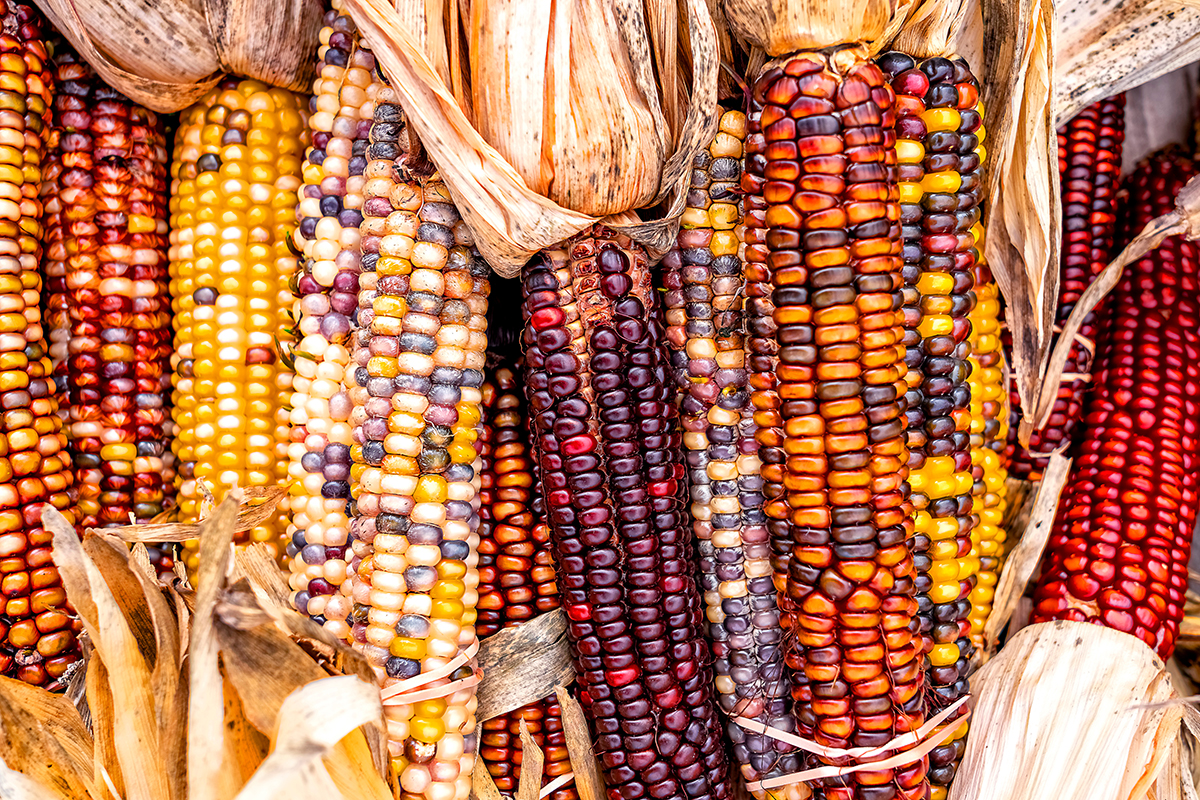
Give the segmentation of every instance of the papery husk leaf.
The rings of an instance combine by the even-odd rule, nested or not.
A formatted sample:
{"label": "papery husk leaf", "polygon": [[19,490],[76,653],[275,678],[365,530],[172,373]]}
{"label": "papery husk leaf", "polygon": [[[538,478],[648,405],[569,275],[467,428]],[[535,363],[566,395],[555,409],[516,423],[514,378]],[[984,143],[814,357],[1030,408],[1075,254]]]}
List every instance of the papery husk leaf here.
{"label": "papery husk leaf", "polygon": [[0,758],[0,796],[7,800],[74,800],[81,795],[68,794],[60,790],[51,788],[11,769]]}
{"label": "papery husk leaf", "polygon": [[[63,697],[10,678],[0,678],[0,762],[40,786],[56,789],[60,793],[51,796],[77,800],[100,799],[93,776],[92,751],[93,741],[73,705]],[[0,797],[13,798],[0,784]]]}
{"label": "papery husk leaf", "polygon": [[[150,669],[131,628],[101,571],[85,551],[70,523],[51,506],[43,511],[43,524],[52,533],[54,558],[69,596],[73,598],[89,598],[91,602],[76,602],[76,608],[95,648],[95,656],[104,661],[114,707],[122,711],[113,715],[114,746],[124,783],[126,800],[169,800],[170,792],[161,764],[155,700],[151,685]],[[131,576],[113,575],[120,584],[129,581],[137,588],[136,579]],[[124,592],[128,588],[119,584],[117,591]]]}
{"label": "papery husk leaf", "polygon": [[486,768],[475,768],[472,773],[472,787],[469,800],[504,800],[493,779]]}
{"label": "papery husk leaf", "polygon": [[1010,529],[1010,537],[1020,535],[1017,544],[1006,557],[996,587],[992,610],[985,623],[983,633],[987,652],[994,652],[1000,636],[1009,622],[1029,583],[1037,569],[1054,523],[1062,491],[1070,471],[1071,461],[1060,454],[1053,454],[1050,459],[1041,482],[1037,485],[1036,494],[1028,518],[1018,530]]}
{"label": "papery husk leaf", "polygon": [[[253,626],[232,627],[220,618],[216,618],[216,628],[226,672],[239,694],[247,717],[256,729],[274,739],[281,725],[282,709],[287,697],[305,684],[328,676],[296,643],[272,625],[266,612],[262,612],[264,623]],[[362,731],[352,730],[325,755],[325,767],[340,791],[347,796],[369,800],[390,800],[392,793],[378,771],[376,762]],[[381,732],[385,727],[376,687],[375,702],[377,717],[369,722]],[[364,723],[356,723],[352,729]]]}
{"label": "papery husk leaf", "polygon": [[570,685],[574,680],[575,674],[567,639],[566,614],[561,608],[514,627],[502,629],[482,642],[478,656],[478,665],[483,677],[477,691],[477,719],[482,722],[540,700],[553,692],[556,686]]}
{"label": "papery husk leaf", "polygon": [[270,750],[270,740],[249,723],[237,691],[226,676],[223,695],[224,699],[225,752],[222,779],[225,784],[235,788],[227,795],[232,797],[247,784],[256,770],[267,757]]}
{"label": "papery husk leaf", "polygon": [[[96,777],[96,790],[101,797],[116,800],[124,796],[124,783],[115,743],[115,709],[107,670],[102,659],[97,657],[92,659],[87,672],[87,696],[93,745],[93,773]],[[108,775],[107,780],[100,779],[102,775]]]}
{"label": "papery husk leaf", "polygon": [[1125,267],[1139,260],[1157,248],[1168,237],[1181,235],[1193,240],[1200,237],[1200,177],[1192,177],[1175,197],[1175,210],[1151,220],[1125,248],[1094,278],[1074,305],[1050,357],[1040,391],[1034,402],[1024,406],[1035,410],[1023,418],[1018,433],[1022,446],[1027,446],[1033,430],[1043,427],[1049,419],[1070,351],[1084,320],[1118,283]]}
{"label": "papery husk leaf", "polygon": [[970,680],[975,702],[966,750],[950,792],[950,800],[1043,800],[1047,798],[1087,798],[1091,800],[1139,800],[1159,773],[1179,732],[1183,710],[1162,662],[1139,638],[1093,624],[1058,621],[1031,625],[1021,631]]}
{"label": "papery husk leaf", "polygon": [[[710,141],[717,125],[716,86],[718,63],[715,31],[703,0],[685,0],[693,75],[690,104],[673,153],[660,147],[659,158],[670,152],[665,163],[654,170],[659,185],[647,195],[652,203],[668,202],[664,218],[643,222],[629,212],[632,205],[602,218],[558,205],[528,186],[522,176],[476,129],[397,12],[385,0],[347,0],[346,6],[373,51],[405,109],[406,117],[449,189],[461,215],[475,233],[477,246],[490,265],[504,277],[514,277],[533,254],[563,241],[599,221],[635,238],[657,258],[672,246],[685,199],[685,186],[694,154]],[[547,87],[553,87],[553,115],[539,118],[566,137],[571,102],[600,103],[596,98],[573,97],[569,92],[567,65],[575,62],[602,64],[603,60],[589,49],[599,42],[580,43],[574,55],[562,47],[548,49],[553,42],[571,41],[566,25],[570,4],[559,4],[554,29],[543,24],[542,34],[555,37],[541,44],[522,39],[521,49],[543,47],[554,59],[543,61],[520,88],[504,90],[515,113],[504,122],[533,130],[532,107],[543,107]],[[588,191],[589,202],[612,195],[617,184],[633,182],[639,175],[621,171],[621,166],[581,160],[570,167],[601,182]],[[547,174],[545,161],[555,152],[543,133],[536,141],[539,176]],[[549,6],[523,4],[521,29],[540,30],[528,20],[534,11],[548,12]],[[627,20],[621,30],[623,46],[638,45]],[[554,186],[572,187],[577,179],[557,174]],[[531,162],[522,159],[522,169],[532,169]],[[639,132],[639,136],[661,135]]]}
{"label": "papery husk leaf", "polygon": [[554,691],[559,702],[565,742],[575,778],[575,788],[581,800],[603,800],[606,796],[605,786],[598,761],[593,751],[590,731],[582,706],[575,700],[565,686],[557,686]]}
{"label": "papery husk leaf", "polygon": [[544,755],[542,751],[530,736],[526,720],[522,718],[519,724],[519,738],[522,748],[521,772],[514,800],[538,800],[543,779]]}
{"label": "papery husk leaf", "polygon": [[834,2],[819,0],[722,0],[726,18],[733,33],[753,46],[761,48],[773,58],[804,50],[820,49],[840,45],[880,41],[893,18],[895,0],[841,0]]}
{"label": "papery husk leaf", "polygon": [[392,797],[381,780],[376,780],[384,790],[384,794],[356,795],[339,786],[321,766],[323,757],[329,762],[342,740],[356,735],[358,726],[370,724],[382,716],[378,688],[353,677],[341,676],[319,679],[304,686],[287,696],[279,709],[276,735],[272,739],[272,752],[240,794],[237,800],[268,800],[286,795],[293,800],[325,800],[341,791],[345,797],[377,796],[382,799]]}
{"label": "papery husk leaf", "polygon": [[221,774],[225,767],[223,760],[213,755],[225,752],[223,717],[223,682],[218,657],[219,648],[216,631],[215,609],[227,568],[237,505],[235,489],[215,510],[211,516],[200,523],[199,586],[196,593],[195,615],[190,624],[188,659],[189,671],[187,768],[189,800],[221,800],[224,796]]}
{"label": "papery husk leaf", "polygon": [[115,549],[110,542],[98,536],[86,536],[82,543],[83,549],[107,584],[118,607],[137,643],[138,648],[146,663],[152,665],[155,661],[157,653],[156,631],[143,585],[133,571],[128,550],[118,542]]}
{"label": "papery husk leaf", "polygon": [[582,0],[566,3],[504,0],[473,4],[470,43],[475,128],[520,175],[526,187],[561,206],[596,217],[648,205],[657,193],[668,133],[654,84],[653,63],[643,21],[627,26],[643,33],[629,57],[621,35],[622,14],[641,13],[640,0]]}
{"label": "papery husk leaf", "polygon": [[900,51],[921,59],[958,54],[956,43],[968,11],[968,0],[912,0],[903,13],[898,14],[883,39],[888,42],[886,49]]}
{"label": "papery husk leaf", "polygon": [[981,11],[987,22],[981,64],[971,64],[985,76],[981,83],[988,162],[985,166],[984,253],[1006,303],[1005,319],[1012,336],[1011,366],[1022,406],[1030,407],[1036,397],[1054,319],[1057,296],[1061,217],[1056,139],[1049,81],[1053,72],[1053,10],[1050,0],[981,0]]}
{"label": "papery husk leaf", "polygon": [[1176,0],[1143,0],[1131,3],[1113,3],[1108,0],[1073,0],[1058,4],[1055,88],[1056,124],[1062,125],[1091,103],[1138,86],[1200,58],[1200,5]]}
{"label": "papery husk leaf", "polygon": [[[88,530],[109,537],[114,537],[128,543],[177,543],[199,538],[202,523],[183,523],[177,522],[149,523]],[[273,516],[277,507],[288,490],[286,486],[270,486],[266,487],[249,487],[242,490],[243,498],[238,505],[233,529],[235,533],[251,530],[261,525]]]}
{"label": "papery husk leaf", "polygon": [[270,84],[303,91],[310,89],[322,8],[319,0],[136,0],[35,0],[37,5],[106,82],[140,104],[161,112],[177,112],[198,100],[227,73],[256,78]]}

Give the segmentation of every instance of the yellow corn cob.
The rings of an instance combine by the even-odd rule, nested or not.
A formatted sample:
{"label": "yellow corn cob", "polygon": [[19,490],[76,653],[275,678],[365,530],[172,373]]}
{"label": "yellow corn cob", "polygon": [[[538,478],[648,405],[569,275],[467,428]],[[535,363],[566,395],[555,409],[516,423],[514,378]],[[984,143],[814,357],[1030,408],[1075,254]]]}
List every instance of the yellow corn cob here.
{"label": "yellow corn cob", "polygon": [[979,521],[972,533],[973,552],[979,559],[980,565],[976,584],[969,596],[971,607],[969,618],[973,646],[980,647],[983,643],[983,628],[991,611],[999,571],[1002,564],[1006,534],[1001,524],[1006,508],[1006,481],[1008,473],[1003,456],[1007,438],[1009,413],[1003,354],[1000,338],[1000,307],[999,290],[982,255],[983,225],[977,225],[973,231],[979,256],[975,270],[975,305],[971,312],[972,373],[969,382],[971,390],[971,438],[975,507]]}
{"label": "yellow corn cob", "polygon": [[[173,370],[173,415],[177,428],[173,449],[178,459],[178,498],[182,520],[196,520],[201,512],[202,481],[219,501],[233,487],[263,487],[284,482],[287,472],[287,410],[291,377],[280,356],[289,337],[290,279],[297,265],[286,240],[295,222],[295,206],[306,133],[303,105],[298,95],[253,80],[226,79],[181,116],[172,167],[170,284],[176,336]],[[286,502],[277,514],[242,539],[269,543],[282,557]],[[184,561],[193,575],[197,565],[197,542],[185,543]]]}

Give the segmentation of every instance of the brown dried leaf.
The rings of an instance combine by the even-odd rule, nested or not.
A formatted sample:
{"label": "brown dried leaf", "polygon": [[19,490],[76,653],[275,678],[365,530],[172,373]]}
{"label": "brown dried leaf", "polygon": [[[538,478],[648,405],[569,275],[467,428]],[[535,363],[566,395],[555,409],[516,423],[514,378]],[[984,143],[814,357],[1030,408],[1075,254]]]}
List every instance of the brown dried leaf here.
{"label": "brown dried leaf", "polygon": [[111,85],[138,102],[160,112],[175,112],[192,104],[217,83],[225,72],[256,78],[273,85],[307,92],[311,83],[321,11],[319,0],[181,0],[169,3],[152,0],[39,0],[38,5],[84,58]]}
{"label": "brown dried leaf", "polygon": [[522,748],[521,771],[515,800],[538,800],[543,779],[544,755],[542,751],[530,736],[526,720],[522,718],[519,725],[519,737]]}
{"label": "brown dried leaf", "polygon": [[[53,787],[62,793],[49,796],[78,800],[100,799],[93,779],[92,740],[73,705],[63,697],[9,678],[0,678],[0,759],[8,768],[44,787]],[[0,784],[0,795],[6,799],[20,797]]]}
{"label": "brown dried leaf", "polygon": [[100,570],[86,553],[70,523],[52,507],[47,507],[43,514],[43,525],[52,533],[54,558],[69,596],[73,598],[96,651],[96,657],[104,661],[114,707],[122,710],[113,717],[114,744],[125,786],[125,797],[129,800],[169,800],[170,793],[162,767],[154,699],[149,665],[139,650],[138,643],[109,585],[105,581]]}
{"label": "brown dried leaf", "polygon": [[603,800],[606,796],[605,786],[598,762],[592,748],[591,736],[586,718],[580,705],[563,686],[557,686],[554,691],[559,702],[565,740],[575,779],[575,786],[580,800]]}
{"label": "brown dried leaf", "polygon": [[504,800],[488,771],[484,766],[478,764],[472,773],[472,786],[470,800]]}
{"label": "brown dried leaf", "polygon": [[733,33],[753,46],[762,48],[773,58],[804,50],[821,49],[837,45],[879,41],[893,18],[895,3],[888,0],[842,0],[838,3],[812,0],[723,0],[725,14]]}
{"label": "brown dried leaf", "polygon": [[981,7],[986,24],[982,65],[988,74],[982,85],[989,163],[985,169],[985,227],[984,254],[1006,302],[1006,320],[1012,335],[1012,367],[1022,407],[1031,407],[1038,390],[1056,307],[1061,219],[1055,134],[1050,81],[1053,70],[1053,10],[1051,0],[982,0]]}
{"label": "brown dried leaf", "polygon": [[73,800],[77,796],[69,795],[57,789],[51,789],[19,772],[10,769],[0,757],[0,796],[8,800]]}
{"label": "brown dried leaf", "polygon": [[236,501],[232,492],[210,517],[200,522],[199,531],[201,545],[195,615],[190,624],[188,661],[189,669],[187,772],[189,800],[221,800],[225,795],[221,793],[222,759],[214,758],[212,754],[225,752],[223,717],[223,682],[218,661],[215,609],[228,564],[236,513]]}
{"label": "brown dried leaf", "polygon": [[895,36],[885,35],[884,40],[889,41],[888,48],[907,53],[917,58],[943,57],[952,54],[957,54],[956,43],[968,10],[967,0],[911,0],[905,14],[898,14],[891,27],[896,29]]}
{"label": "brown dried leaf", "polygon": [[373,723],[383,715],[377,687],[349,676],[323,678],[307,684],[287,696],[278,711],[278,725],[272,741],[272,752],[238,796],[238,800],[266,800],[286,796],[295,800],[328,800],[330,796],[369,797],[390,800],[391,794],[382,780],[372,774],[377,791],[360,795],[350,794],[350,787],[339,785],[336,776],[322,768],[322,758],[327,768],[337,757],[338,748],[347,740],[359,734],[357,727]]}
{"label": "brown dried leaf", "polygon": [[481,643],[478,660],[483,677],[477,692],[477,719],[482,722],[540,700],[551,694],[556,686],[570,685],[575,677],[566,635],[566,615],[561,608],[515,627],[502,629]]}
{"label": "brown dried leaf", "polygon": [[995,651],[999,637],[1008,623],[1039,563],[1054,522],[1062,489],[1070,472],[1071,460],[1055,453],[1051,458],[1039,485],[1031,514],[1016,546],[1006,557],[995,592],[993,608],[984,626],[984,637],[988,651]]}
{"label": "brown dried leaf", "polygon": [[[602,221],[642,242],[657,256],[673,245],[692,157],[711,140],[716,124],[716,86],[718,62],[715,31],[703,0],[685,0],[694,77],[690,103],[676,149],[664,163],[655,164],[638,149],[662,135],[639,122],[636,128],[617,127],[620,151],[641,165],[632,173],[627,164],[607,163],[601,153],[613,145],[594,131],[600,119],[615,119],[626,115],[572,88],[570,80],[596,82],[596,96],[620,96],[632,115],[636,65],[615,73],[624,83],[619,88],[603,64],[618,65],[611,55],[612,28],[589,42],[572,36],[572,25],[599,24],[597,14],[607,6],[598,3],[586,20],[573,19],[568,5],[523,3],[520,30],[541,32],[532,42],[526,37],[500,61],[470,54],[473,69],[487,70],[529,52],[546,54],[525,72],[506,71],[492,80],[500,86],[481,86],[478,79],[471,81],[474,93],[511,109],[506,125],[494,135],[507,137],[513,126],[524,132],[521,139],[504,139],[523,151],[515,167],[474,127],[404,21],[385,0],[347,0],[347,6],[404,105],[407,120],[444,178],[483,255],[499,274],[513,278],[532,254],[563,241],[598,221],[598,217],[558,205],[531,188],[526,179],[553,180],[554,191],[567,191],[572,202],[604,202],[616,211]],[[473,30],[482,29],[502,41],[508,5],[493,3],[486,25],[480,17],[485,4],[472,4]],[[627,212],[638,197],[668,202],[665,218],[643,223]],[[629,17],[620,32],[625,46],[639,46]],[[567,164],[572,148],[600,148]],[[651,173],[655,184],[647,193],[641,186]],[[628,55],[633,66],[639,63],[637,52]],[[660,161],[669,148],[657,146]],[[484,114],[475,107],[476,120]]]}
{"label": "brown dried leaf", "polygon": [[[226,672],[241,698],[247,718],[261,732],[274,738],[281,724],[282,709],[288,696],[307,683],[327,677],[326,673],[297,645],[270,622],[246,629],[236,629],[217,618],[216,628]],[[355,730],[346,736],[325,758],[325,766],[337,787],[348,797],[383,800],[391,799],[391,791],[377,770],[373,755],[362,732]],[[385,729],[376,689],[375,701],[378,715],[371,725],[380,731]]]}
{"label": "brown dried leaf", "polygon": [[[116,748],[114,724],[116,713],[110,688],[108,672],[101,658],[92,658],[87,673],[87,691],[90,726],[94,742],[93,753],[93,774],[98,777],[96,782],[97,790],[102,797],[117,800],[124,796],[124,782]],[[107,780],[102,779],[104,775],[108,775]]]}
{"label": "brown dried leaf", "polygon": [[267,757],[270,750],[270,740],[252,726],[247,718],[240,698],[235,688],[226,676],[223,689],[224,707],[225,747],[223,781],[234,790],[226,795],[232,797],[250,781],[255,772]]}
{"label": "brown dried leaf", "polygon": [[1059,3],[1056,17],[1057,25],[1055,92],[1056,124],[1063,124],[1093,102],[1140,85],[1200,58],[1200,8],[1195,3],[1176,0],[1141,0],[1129,3],[1113,3],[1106,0],[1073,0],[1069,3]]}
{"label": "brown dried leaf", "polygon": [[[198,538],[200,534],[200,523],[169,522],[165,523],[149,523],[100,529],[88,529],[88,532],[116,538],[129,543],[142,542],[147,543],[182,542]],[[259,526],[272,517],[279,503],[288,491],[287,486],[270,486],[266,487],[250,487],[240,490],[244,500],[238,506],[233,532],[247,531]]]}

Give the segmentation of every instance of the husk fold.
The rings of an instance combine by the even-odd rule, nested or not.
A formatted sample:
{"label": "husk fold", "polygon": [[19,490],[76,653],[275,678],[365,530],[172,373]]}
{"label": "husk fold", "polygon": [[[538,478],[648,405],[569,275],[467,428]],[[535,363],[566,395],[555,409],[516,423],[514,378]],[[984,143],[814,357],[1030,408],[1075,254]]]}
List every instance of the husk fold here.
{"label": "husk fold", "polygon": [[46,15],[107,83],[137,102],[159,112],[176,112],[196,102],[227,73],[258,79],[275,86],[307,92],[311,85],[316,46],[324,5],[320,0],[75,0],[33,0]]}
{"label": "husk fold", "polygon": [[[346,6],[371,47],[406,111],[406,119],[446,182],[463,218],[472,226],[481,253],[502,276],[514,276],[531,256],[600,221],[635,238],[657,256],[673,245],[692,157],[716,133],[718,41],[705,0],[578,0],[562,3],[515,0],[470,4],[464,20],[453,2],[440,24],[430,24],[423,3],[402,2],[397,10],[384,0],[347,0]],[[657,205],[654,218],[644,222],[630,211]],[[465,33],[466,53],[458,47],[460,26]]]}

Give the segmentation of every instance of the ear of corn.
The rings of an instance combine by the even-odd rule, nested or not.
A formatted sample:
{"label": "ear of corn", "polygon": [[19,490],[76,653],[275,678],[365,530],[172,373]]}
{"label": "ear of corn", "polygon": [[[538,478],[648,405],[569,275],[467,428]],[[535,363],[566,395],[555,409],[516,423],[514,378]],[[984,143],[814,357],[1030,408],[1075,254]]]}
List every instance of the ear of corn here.
{"label": "ear of corn", "polygon": [[[1063,213],[1063,228],[1058,305],[1055,324],[1064,325],[1080,296],[1112,256],[1116,217],[1115,200],[1122,156],[1125,97],[1121,94],[1092,104],[1058,130],[1059,164]],[[1063,379],[1046,426],[1032,434],[1028,451],[1016,442],[1016,423],[1020,419],[1015,388],[1011,391],[1014,420],[1008,435],[1014,476],[1039,481],[1049,457],[1043,455],[1074,441],[1077,423],[1082,417],[1092,364],[1092,354],[1082,341],[1074,342],[1063,372],[1080,377]],[[1102,302],[1084,321],[1078,335],[1094,344],[1108,303]]]}
{"label": "ear of corn", "polygon": [[[764,445],[779,450],[763,459],[768,491],[767,515],[789,526],[790,543],[777,539],[780,550],[791,549],[780,602],[798,647],[788,655],[799,733],[832,747],[878,746],[923,723],[921,639],[916,635],[910,513],[904,493],[904,356],[901,299],[900,218],[895,141],[895,97],[880,70],[850,50],[829,58],[822,54],[802,54],[769,66],[753,87],[745,176],[747,297],[770,294],[770,304],[748,303],[752,381]],[[899,767],[864,771],[816,782],[815,791],[829,798],[922,798],[928,793],[925,758]]]}
{"label": "ear of corn", "polygon": [[[664,260],[667,336],[679,386],[692,527],[696,538],[709,639],[712,643],[718,702],[727,715],[740,715],[786,730],[794,730],[788,681],[783,663],[783,638],[771,565],[770,541],[763,509],[762,478],[746,372],[741,293],[743,280],[737,229],[741,223],[738,185],[746,128],[744,113],[724,112],[715,141],[696,157],[678,245]],[[791,748],[730,721],[726,728],[744,778],[750,782],[799,770],[802,761]]]}
{"label": "ear of corn", "polygon": [[[529,422],[514,369],[503,362],[490,370],[483,388],[484,422],[479,442],[481,461],[478,635],[484,639],[504,627],[512,627],[560,606],[545,514],[535,512],[531,503],[536,490],[529,440]],[[522,752],[519,736],[521,721],[544,753],[543,784],[571,771],[559,706],[554,695],[481,723],[480,755],[500,791],[510,798],[516,791],[521,772]],[[574,800],[578,796],[572,781],[551,793],[552,800]]]}
{"label": "ear of corn", "polygon": [[700,599],[691,572],[692,550],[682,502],[683,463],[667,355],[664,351],[645,252],[599,225],[564,243],[564,250],[547,251],[524,269],[526,390],[533,419],[543,489],[583,708],[593,726],[597,751],[612,798],[726,798],[730,790],[728,769],[712,693],[707,647],[700,635]]}
{"label": "ear of corn", "polygon": [[[354,638],[387,686],[444,665],[475,642],[478,546],[476,500],[480,478],[475,442],[480,427],[489,269],[474,250],[470,231],[458,215],[444,184],[419,158],[405,132],[402,111],[390,89],[382,87],[375,103],[364,189],[358,331],[353,354],[355,443],[352,448]],[[436,800],[464,800],[469,793],[477,749],[474,689],[469,687],[437,699],[385,707],[393,765],[404,793]],[[433,686],[472,675],[470,663]]]}
{"label": "ear of corn", "polygon": [[[973,501],[972,456],[970,446],[971,406],[970,372],[971,295],[978,255],[974,230],[980,219],[983,132],[976,81],[964,62],[935,57],[918,63],[903,53],[888,53],[879,58],[897,94],[897,122],[901,209],[904,240],[908,406],[909,483],[914,510],[918,602],[928,667],[928,707],[935,712],[967,695],[967,660],[971,654],[969,597],[977,582],[979,551],[973,541],[979,520]],[[956,721],[959,714],[945,724],[960,726],[955,736],[929,753],[931,797],[944,800],[965,746],[966,725]]]}
{"label": "ear of corn", "polygon": [[972,328],[970,339],[971,441],[974,511],[979,520],[972,532],[973,555],[980,560],[976,582],[969,595],[971,609],[969,615],[972,646],[983,647],[983,629],[990,614],[1003,557],[1006,534],[1001,525],[1006,509],[1008,471],[1004,462],[1009,414],[1004,358],[1000,338],[1000,292],[982,256],[982,224],[976,224],[976,259],[974,287],[975,303],[969,316]]}
{"label": "ear of corn", "polygon": [[56,82],[52,160],[43,185],[47,243],[45,267],[51,297],[48,306],[51,344],[77,479],[80,526],[114,526],[151,518],[164,511],[166,481],[172,478],[163,457],[169,452],[167,439],[169,368],[171,340],[166,278],[167,216],[167,155],[164,132],[157,116],[106,86],[78,56],[64,47],[55,58]]}
{"label": "ear of corn", "polygon": [[38,199],[51,117],[52,70],[42,36],[44,21],[34,7],[8,2],[0,4],[0,80],[4,88],[4,106],[0,113],[0,273],[0,427],[0,598],[0,673],[37,685],[54,685],[79,657],[75,625],[66,605],[66,595],[51,557],[51,535],[41,527],[41,514],[47,503],[75,521],[69,493],[72,475],[39,308],[42,286],[38,263],[42,254],[42,206]]}
{"label": "ear of corn", "polygon": [[292,352],[295,374],[290,405],[291,440],[288,444],[291,524],[288,528],[292,602],[339,637],[348,638],[350,608],[349,549],[350,450],[353,444],[350,350],[353,323],[358,301],[359,244],[370,124],[380,83],[372,78],[375,61],[338,1],[326,15],[309,122],[312,140],[303,169],[304,179],[297,208],[298,226],[296,240],[303,254],[295,286],[298,340]]}
{"label": "ear of corn", "polygon": [[[290,280],[297,264],[287,240],[295,221],[295,204],[306,135],[303,109],[298,95],[254,81],[228,78],[181,116],[172,166],[170,276],[175,333],[173,415],[177,429],[173,447],[178,460],[178,500],[183,520],[196,520],[202,508],[202,481],[219,501],[231,488],[276,485],[286,479],[288,433],[286,408],[292,378],[279,353],[290,338]],[[248,533],[247,540],[267,543],[283,557],[286,502],[276,516]],[[187,566],[194,574],[198,545],[193,540],[183,547]]]}
{"label": "ear of corn", "polygon": [[[1099,342],[1094,373],[1096,385],[1083,418],[1083,434],[1062,496],[1034,597],[1033,621],[1060,619],[1098,623],[1138,636],[1166,659],[1172,654],[1182,615],[1192,534],[1195,527],[1198,469],[1195,437],[1200,418],[1194,399],[1200,387],[1200,254],[1195,243],[1173,236],[1152,253],[1125,268],[1122,279],[1108,299],[1107,327]],[[1198,172],[1192,159],[1167,151],[1143,161],[1125,183],[1125,242],[1155,217],[1172,210],[1176,193]]]}

